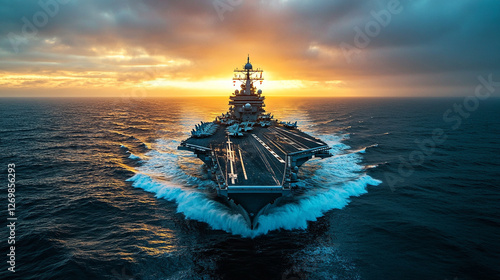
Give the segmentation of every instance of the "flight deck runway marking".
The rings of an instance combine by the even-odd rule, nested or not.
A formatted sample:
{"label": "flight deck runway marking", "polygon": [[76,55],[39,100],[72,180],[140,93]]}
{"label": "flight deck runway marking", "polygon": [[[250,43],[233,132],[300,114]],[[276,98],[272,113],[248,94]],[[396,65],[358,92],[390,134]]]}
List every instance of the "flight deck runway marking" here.
{"label": "flight deck runway marking", "polygon": [[299,137],[303,139],[320,145],[324,145],[324,143],[317,141],[314,140],[303,136],[296,133],[294,133],[290,131],[288,131],[280,127],[276,127],[276,129],[278,129],[286,133],[288,133],[295,136]]}
{"label": "flight deck runway marking", "polygon": [[254,134],[251,135],[258,141],[281,163],[285,164],[285,161],[278,155],[266,144],[257,136]]}
{"label": "flight deck runway marking", "polygon": [[303,150],[308,148],[308,146],[292,138],[286,133],[282,131],[280,131],[276,129],[271,128],[270,130],[283,139],[286,140],[285,142],[293,147],[298,150]]}
{"label": "flight deck runway marking", "polygon": [[229,175],[230,178],[233,185],[235,184],[235,180],[237,179],[237,174],[234,173],[234,151],[232,150],[231,143],[232,143],[230,139],[228,137],[227,146],[227,157],[228,159],[230,164],[231,172]]}
{"label": "flight deck runway marking", "polygon": [[244,165],[243,158],[241,153],[241,149],[239,147],[238,149],[241,162],[242,168],[244,175],[245,180],[249,179],[247,177],[247,175],[246,170]]}

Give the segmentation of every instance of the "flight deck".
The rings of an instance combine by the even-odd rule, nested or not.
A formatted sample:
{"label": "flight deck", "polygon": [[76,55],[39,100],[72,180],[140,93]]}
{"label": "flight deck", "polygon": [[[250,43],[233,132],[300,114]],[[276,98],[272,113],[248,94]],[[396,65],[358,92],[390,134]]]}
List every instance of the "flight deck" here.
{"label": "flight deck", "polygon": [[288,129],[278,125],[274,125],[266,128],[257,127],[240,137],[228,137],[223,127],[220,127],[211,137],[203,138],[190,138],[184,141],[182,145],[204,151],[212,151],[220,168],[227,186],[278,186],[280,190],[284,183],[287,164],[289,157],[300,155],[302,153],[306,154],[312,151],[320,151],[324,149],[329,149],[328,145],[322,141],[307,134],[297,129]]}

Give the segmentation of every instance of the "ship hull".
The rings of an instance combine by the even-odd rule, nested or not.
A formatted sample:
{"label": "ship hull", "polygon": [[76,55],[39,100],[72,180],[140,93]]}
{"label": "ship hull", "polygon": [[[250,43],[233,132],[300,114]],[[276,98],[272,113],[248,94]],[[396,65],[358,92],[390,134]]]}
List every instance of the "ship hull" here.
{"label": "ship hull", "polygon": [[289,196],[294,183],[297,179],[297,173],[300,166],[313,157],[330,157],[330,148],[327,144],[297,129],[297,122],[279,122],[273,115],[265,113],[264,97],[261,90],[257,90],[252,82],[263,81],[261,68],[254,69],[248,57],[243,69],[235,69],[234,83],[241,82],[240,90],[236,90],[229,98],[230,109],[216,118],[213,122],[202,122],[191,131],[191,136],[180,144],[179,149],[192,151],[210,168],[210,172],[216,184],[217,194],[228,201],[235,208],[239,209],[249,222],[250,226],[255,227],[257,218],[269,209],[271,205],[283,197]]}
{"label": "ship hull", "polygon": [[242,137],[229,137],[222,126],[210,137],[202,138],[190,138],[182,142],[178,149],[192,151],[209,167],[209,171],[216,184],[217,194],[228,202],[234,208],[239,210],[248,222],[250,227],[254,228],[258,225],[257,217],[268,211],[263,211],[272,208],[280,198],[291,196],[291,190],[297,179],[298,168],[308,160],[314,157],[330,157],[329,148],[327,144],[297,129],[288,129],[275,123],[268,127],[256,127]]}
{"label": "ship hull", "polygon": [[266,213],[276,205],[283,197],[283,196],[275,194],[250,194],[252,195],[244,194],[229,197],[225,196],[220,196],[220,199],[226,204],[234,211],[238,213],[243,217],[249,228],[254,229],[259,228],[259,217]]}
{"label": "ship hull", "polygon": [[239,194],[231,194],[228,198],[233,200],[237,204],[242,206],[251,218],[258,216],[259,212],[268,205],[273,204],[278,198],[282,197],[282,194],[276,193],[241,193]]}

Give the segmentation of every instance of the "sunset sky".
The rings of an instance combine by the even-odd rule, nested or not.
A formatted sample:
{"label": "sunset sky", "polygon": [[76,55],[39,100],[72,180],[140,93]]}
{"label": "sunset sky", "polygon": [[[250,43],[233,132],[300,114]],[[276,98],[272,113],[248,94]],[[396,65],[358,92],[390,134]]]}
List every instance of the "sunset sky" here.
{"label": "sunset sky", "polygon": [[453,0],[445,1],[416,0],[412,1],[293,0],[287,1],[223,0],[174,0],[170,1],[136,0],[0,0],[0,96],[118,96],[126,94],[145,96],[227,95],[234,90],[231,79],[234,68],[243,66],[249,53],[253,66],[263,68],[265,81],[262,87],[265,95],[296,95],[344,97],[359,96],[463,96],[473,94],[480,74],[485,77],[491,74],[494,81],[500,81],[500,1]]}

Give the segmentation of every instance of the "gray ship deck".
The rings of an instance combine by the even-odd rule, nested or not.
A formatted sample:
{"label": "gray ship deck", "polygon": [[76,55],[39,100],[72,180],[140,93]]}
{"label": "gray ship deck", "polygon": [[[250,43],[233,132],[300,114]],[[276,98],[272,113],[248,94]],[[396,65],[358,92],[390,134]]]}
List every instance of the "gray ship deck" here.
{"label": "gray ship deck", "polygon": [[252,187],[254,193],[257,186],[264,192],[277,192],[281,193],[281,186],[284,184],[287,156],[298,154],[312,150],[324,148],[328,148],[327,144],[297,129],[289,129],[279,126],[274,125],[267,128],[255,126],[253,131],[245,132],[243,137],[230,137],[231,145],[231,149],[228,154],[228,139],[226,135],[224,126],[220,126],[214,135],[206,138],[195,138],[191,137],[184,142],[186,146],[200,150],[212,150],[225,178],[229,191],[233,193],[244,192],[247,188]]}

